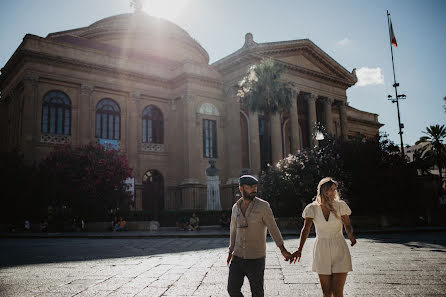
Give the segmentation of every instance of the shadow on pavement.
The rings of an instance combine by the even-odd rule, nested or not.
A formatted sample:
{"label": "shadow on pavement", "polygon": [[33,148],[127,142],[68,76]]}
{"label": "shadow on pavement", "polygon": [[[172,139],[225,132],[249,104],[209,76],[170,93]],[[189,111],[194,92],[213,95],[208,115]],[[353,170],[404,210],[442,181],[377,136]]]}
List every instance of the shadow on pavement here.
{"label": "shadow on pavement", "polygon": [[411,249],[427,248],[435,252],[441,252],[446,253],[446,231],[440,231],[434,232],[411,232],[391,233],[364,235],[360,236],[360,238],[364,238],[371,239],[378,242],[394,244],[400,244],[413,248]]}
{"label": "shadow on pavement", "polygon": [[[2,239],[0,242],[0,268],[18,266],[31,264],[54,263],[76,261],[90,261],[108,259],[134,257],[154,256],[169,253],[179,253],[224,248],[228,246],[229,239],[225,238],[165,238],[131,239],[121,238],[107,239],[69,238],[60,238],[58,239]],[[226,249],[221,255],[226,258]]]}

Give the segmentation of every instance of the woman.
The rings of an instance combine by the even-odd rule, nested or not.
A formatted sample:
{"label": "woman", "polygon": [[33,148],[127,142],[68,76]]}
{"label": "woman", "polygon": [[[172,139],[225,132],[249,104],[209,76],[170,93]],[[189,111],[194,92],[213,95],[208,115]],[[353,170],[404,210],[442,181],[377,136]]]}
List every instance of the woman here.
{"label": "woman", "polygon": [[342,225],[343,223],[352,247],[356,244],[356,240],[353,234],[353,229],[351,225],[349,217],[351,211],[347,204],[341,200],[337,191],[337,187],[338,183],[328,176],[319,182],[317,190],[317,195],[314,202],[306,206],[302,215],[305,219],[303,228],[301,232],[299,248],[293,255],[296,260],[300,261],[302,250],[311,228],[313,221],[316,229],[316,239],[313,250],[313,261],[312,270],[318,273],[323,293],[325,297],[336,297],[343,296],[343,289],[347,277],[347,273],[352,270],[351,256],[342,231]]}

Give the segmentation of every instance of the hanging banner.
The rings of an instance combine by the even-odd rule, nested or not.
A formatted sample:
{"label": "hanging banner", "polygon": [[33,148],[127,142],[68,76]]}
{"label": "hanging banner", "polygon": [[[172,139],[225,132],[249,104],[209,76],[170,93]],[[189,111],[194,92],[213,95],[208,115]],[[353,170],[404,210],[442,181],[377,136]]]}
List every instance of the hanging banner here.
{"label": "hanging banner", "polygon": [[129,192],[131,196],[131,200],[133,201],[135,200],[135,196],[134,191],[135,187],[134,178],[127,178],[124,182],[127,186],[127,192]]}
{"label": "hanging banner", "polygon": [[120,150],[119,149],[119,144],[118,140],[106,139],[99,138],[99,144],[103,145],[106,149]]}

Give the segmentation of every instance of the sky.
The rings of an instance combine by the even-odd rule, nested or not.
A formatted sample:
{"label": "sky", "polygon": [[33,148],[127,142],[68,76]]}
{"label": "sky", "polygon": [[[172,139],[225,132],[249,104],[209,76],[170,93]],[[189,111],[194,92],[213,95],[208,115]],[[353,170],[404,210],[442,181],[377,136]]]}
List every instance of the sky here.
{"label": "sky", "polygon": [[[406,95],[407,99],[400,101],[401,121],[404,125],[403,141],[405,146],[414,144],[423,134],[427,126],[446,123],[446,114],[444,108],[446,92],[446,0],[383,0],[365,1],[343,0],[187,0],[144,0],[144,11],[150,15],[168,19],[184,29],[203,46],[210,56],[210,64],[243,47],[245,34],[251,32],[256,42],[272,42],[308,38],[350,72],[356,67],[358,83],[347,90],[347,100],[352,107],[377,114],[379,122],[385,125],[379,131],[387,134],[392,141],[399,145],[397,106],[387,99],[388,95],[395,96],[386,11],[390,11],[394,31],[398,46],[393,48],[396,79],[400,86],[397,93]],[[133,11],[128,0],[20,0],[8,1],[0,1],[0,67],[3,67],[28,33],[44,37],[50,33],[87,26],[103,18]]]}

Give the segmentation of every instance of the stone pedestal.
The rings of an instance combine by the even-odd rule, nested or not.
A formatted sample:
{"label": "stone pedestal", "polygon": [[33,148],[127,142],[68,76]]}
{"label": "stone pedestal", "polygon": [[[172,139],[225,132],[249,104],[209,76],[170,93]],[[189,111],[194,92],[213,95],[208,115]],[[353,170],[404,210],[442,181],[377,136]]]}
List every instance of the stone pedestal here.
{"label": "stone pedestal", "polygon": [[220,193],[220,187],[219,176],[207,176],[206,178],[207,190],[207,199],[206,210],[221,210]]}

